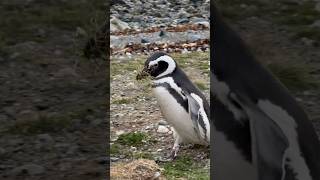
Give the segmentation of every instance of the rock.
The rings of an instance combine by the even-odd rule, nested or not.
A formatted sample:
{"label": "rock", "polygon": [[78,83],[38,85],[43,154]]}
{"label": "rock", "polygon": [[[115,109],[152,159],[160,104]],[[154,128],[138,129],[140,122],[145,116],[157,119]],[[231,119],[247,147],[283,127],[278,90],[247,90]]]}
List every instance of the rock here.
{"label": "rock", "polygon": [[157,131],[159,133],[168,133],[170,131],[166,126],[160,125],[159,124]]}
{"label": "rock", "polygon": [[188,40],[189,42],[193,42],[201,39],[201,35],[197,34],[188,33]]}
{"label": "rock", "polygon": [[149,43],[149,40],[145,38],[141,38],[141,43]]}
{"label": "rock", "polygon": [[162,37],[166,35],[164,31],[162,29],[159,34],[160,37]]}
{"label": "rock", "polygon": [[176,20],[177,24],[184,24],[189,23],[189,19],[188,18],[184,18],[182,19],[178,19]]}
{"label": "rock", "polygon": [[130,146],[130,151],[133,152],[137,151],[137,148],[133,146],[131,148]]}
{"label": "rock", "polygon": [[21,174],[35,175],[39,175],[44,173],[45,172],[45,168],[39,165],[30,163],[31,164],[28,164],[15,168],[14,169],[10,171],[8,175],[14,176],[23,175]]}
{"label": "rock", "polygon": [[121,158],[114,157],[110,157],[110,161],[112,162],[116,162]]}
{"label": "rock", "polygon": [[[115,27],[118,31],[122,31],[127,29],[131,29],[129,25],[127,24],[129,23],[124,22],[117,18],[113,16],[112,18],[111,16],[110,23],[110,24],[114,25],[113,30]],[[110,25],[110,29],[111,31],[111,27]]]}
{"label": "rock", "polygon": [[202,26],[206,28],[209,28],[210,27],[210,23],[207,21],[198,21],[200,22],[195,22],[194,24]]}
{"label": "rock", "polygon": [[181,8],[178,13],[178,17],[181,18],[187,18],[191,16],[191,15],[182,8]]}
{"label": "rock", "polygon": [[168,122],[164,120],[160,120],[158,123],[158,125],[168,125]]}
{"label": "rock", "polygon": [[125,133],[125,131],[121,130],[117,131],[116,132],[116,136],[119,136]]}
{"label": "rock", "polygon": [[115,32],[118,31],[117,25],[116,27],[114,24],[110,24],[110,30],[111,32]]}

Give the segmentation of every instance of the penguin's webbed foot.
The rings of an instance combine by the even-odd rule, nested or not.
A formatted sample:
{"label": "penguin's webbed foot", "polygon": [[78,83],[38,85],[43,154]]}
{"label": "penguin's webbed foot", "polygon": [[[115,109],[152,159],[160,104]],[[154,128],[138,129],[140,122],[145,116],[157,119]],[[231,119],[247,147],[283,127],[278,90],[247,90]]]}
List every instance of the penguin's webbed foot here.
{"label": "penguin's webbed foot", "polygon": [[176,159],[178,152],[180,148],[180,146],[178,145],[176,146],[174,146],[171,151],[170,154],[169,158],[173,160]]}

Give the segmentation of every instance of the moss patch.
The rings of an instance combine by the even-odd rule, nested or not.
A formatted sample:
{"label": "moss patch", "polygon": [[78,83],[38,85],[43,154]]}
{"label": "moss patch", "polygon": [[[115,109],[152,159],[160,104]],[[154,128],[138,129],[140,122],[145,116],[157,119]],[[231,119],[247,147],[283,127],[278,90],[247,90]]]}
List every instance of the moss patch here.
{"label": "moss patch", "polygon": [[209,178],[210,172],[209,174],[209,169],[204,169],[204,167],[194,163],[191,157],[186,156],[182,157],[179,157],[174,161],[161,165],[164,169],[164,175],[169,179],[173,179],[186,178],[192,180],[207,180],[211,179]]}
{"label": "moss patch", "polygon": [[146,142],[148,138],[147,134],[140,132],[132,132],[128,133],[122,134],[118,137],[117,142],[123,145],[136,146],[140,146]]}

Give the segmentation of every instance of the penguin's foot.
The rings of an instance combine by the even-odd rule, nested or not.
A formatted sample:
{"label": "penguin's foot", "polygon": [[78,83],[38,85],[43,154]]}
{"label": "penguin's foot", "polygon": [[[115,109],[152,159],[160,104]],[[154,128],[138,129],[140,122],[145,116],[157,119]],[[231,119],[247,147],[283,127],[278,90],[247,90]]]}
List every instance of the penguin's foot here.
{"label": "penguin's foot", "polygon": [[169,155],[170,159],[174,160],[175,159],[176,159],[178,152],[180,148],[180,146],[179,145],[175,145],[172,149],[170,153],[170,157]]}

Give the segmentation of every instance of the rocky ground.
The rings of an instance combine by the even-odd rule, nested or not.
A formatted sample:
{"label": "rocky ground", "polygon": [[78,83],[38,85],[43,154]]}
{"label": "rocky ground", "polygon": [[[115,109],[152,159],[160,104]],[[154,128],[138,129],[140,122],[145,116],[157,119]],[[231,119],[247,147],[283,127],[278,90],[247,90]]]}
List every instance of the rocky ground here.
{"label": "rocky ground", "polygon": [[[106,143],[108,122],[106,118],[106,94],[107,90],[106,77],[106,68],[98,68],[106,66],[105,62],[97,60],[98,66],[95,62],[82,57],[82,51],[86,41],[95,29],[99,19],[104,17],[106,7],[102,1],[75,1],[71,0],[65,1],[55,0],[43,2],[39,1],[13,1],[5,0],[0,2],[0,12],[1,16],[0,23],[0,85],[0,179],[98,179],[104,179],[106,166],[109,162],[106,155]],[[92,23],[94,19],[97,23]]]}

